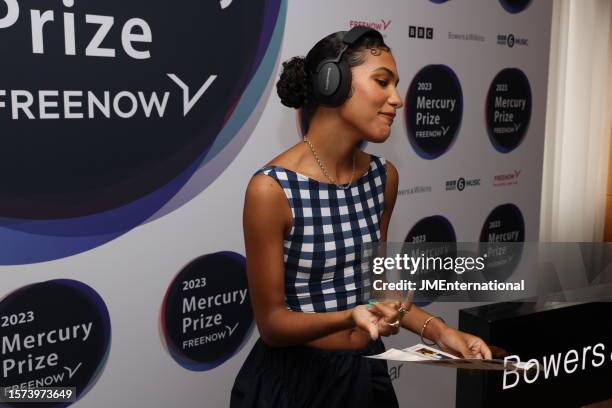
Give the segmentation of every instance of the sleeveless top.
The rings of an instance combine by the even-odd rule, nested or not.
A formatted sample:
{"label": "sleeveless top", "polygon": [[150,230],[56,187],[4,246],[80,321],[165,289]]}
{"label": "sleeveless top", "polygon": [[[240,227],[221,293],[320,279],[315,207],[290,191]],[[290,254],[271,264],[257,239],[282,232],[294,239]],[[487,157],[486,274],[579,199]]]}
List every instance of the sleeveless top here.
{"label": "sleeveless top", "polygon": [[253,175],[263,174],[271,177],[281,186],[287,198],[293,219],[292,227],[284,239],[285,293],[285,301],[289,310],[304,312],[321,312],[345,310],[368,301],[370,281],[367,274],[368,262],[362,255],[363,244],[380,241],[379,223],[383,212],[386,175],[385,159],[372,155],[368,172],[352,183],[349,189],[341,189],[332,184],[321,182],[279,166],[264,166]]}

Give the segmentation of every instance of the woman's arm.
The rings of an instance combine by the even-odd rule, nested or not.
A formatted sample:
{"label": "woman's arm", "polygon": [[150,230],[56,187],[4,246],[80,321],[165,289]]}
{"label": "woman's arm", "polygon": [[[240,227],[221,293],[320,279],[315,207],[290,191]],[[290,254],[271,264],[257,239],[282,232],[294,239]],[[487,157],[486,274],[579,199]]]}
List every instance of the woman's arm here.
{"label": "woman's arm", "polygon": [[395,166],[390,161],[386,161],[387,178],[384,195],[384,207],[380,222],[381,241],[387,241],[388,228],[397,197],[399,178],[398,172]]}
{"label": "woman's arm", "polygon": [[[409,313],[407,313],[401,321],[401,326],[417,334],[421,334],[421,330],[424,324],[432,315],[431,315],[420,308],[413,305]],[[443,330],[448,327],[441,319],[432,319],[427,323],[427,327],[423,333],[423,337],[438,343]]]}
{"label": "woman's arm", "polygon": [[[387,257],[387,248],[386,244],[387,240],[390,221],[396,201],[398,189],[399,179],[398,171],[391,161],[386,161],[386,169],[387,177],[384,195],[384,207],[380,222],[381,244],[376,255],[380,257]],[[407,297],[403,299],[398,298],[398,292],[392,291],[385,293],[385,291],[378,291],[378,295],[385,299],[393,299],[394,302],[400,302],[400,307],[405,311],[410,310],[412,304],[411,297]],[[373,276],[372,279],[381,279],[385,280],[385,275],[380,275],[375,278]]]}
{"label": "woman's arm", "polygon": [[[483,340],[477,337],[467,333],[461,332],[448,326],[441,319],[430,319],[422,333],[421,332],[425,323],[432,315],[413,305],[403,302],[404,309],[410,309],[400,320],[401,326],[435,342],[442,350],[468,357],[491,358],[491,351]],[[381,231],[381,240],[386,241],[390,219],[397,197],[399,175],[396,168],[391,162],[387,161],[387,183],[385,191],[385,205],[380,225]]]}
{"label": "woman's arm", "polygon": [[[401,326],[435,342],[441,350],[467,358],[480,358],[491,359],[492,355],[491,350],[484,341],[480,338],[471,334],[459,331],[447,325],[440,319],[434,318],[428,321],[432,316],[414,305],[409,312],[401,319]],[[427,321],[425,330],[422,329]]]}
{"label": "woman's arm", "polygon": [[321,337],[349,328],[358,327],[370,333],[371,338],[377,338],[379,333],[375,313],[382,317],[386,312],[385,319],[393,322],[397,317],[397,311],[389,312],[389,309],[376,308],[368,311],[364,305],[344,311],[321,313],[304,313],[290,311],[285,307],[283,245],[284,236],[291,226],[292,216],[283,190],[271,177],[260,175],[252,178],[246,192],[243,220],[247,265],[247,273],[251,300],[260,335],[265,342],[274,346],[284,346],[304,344]]}

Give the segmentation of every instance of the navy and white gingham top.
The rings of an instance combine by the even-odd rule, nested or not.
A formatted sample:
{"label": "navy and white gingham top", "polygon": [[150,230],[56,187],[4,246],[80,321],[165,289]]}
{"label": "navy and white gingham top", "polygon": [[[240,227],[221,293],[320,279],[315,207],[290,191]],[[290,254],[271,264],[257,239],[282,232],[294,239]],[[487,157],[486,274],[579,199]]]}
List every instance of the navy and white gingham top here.
{"label": "navy and white gingham top", "polygon": [[366,301],[369,294],[369,277],[361,271],[367,271],[368,261],[362,257],[363,244],[380,241],[379,223],[383,212],[386,177],[385,159],[372,155],[370,167],[367,173],[352,183],[350,189],[341,189],[332,184],[321,182],[279,166],[266,166],[255,173],[268,175],[278,182],[285,192],[293,218],[293,225],[284,240],[285,286],[285,299],[289,310],[305,312],[320,312],[346,310]]}

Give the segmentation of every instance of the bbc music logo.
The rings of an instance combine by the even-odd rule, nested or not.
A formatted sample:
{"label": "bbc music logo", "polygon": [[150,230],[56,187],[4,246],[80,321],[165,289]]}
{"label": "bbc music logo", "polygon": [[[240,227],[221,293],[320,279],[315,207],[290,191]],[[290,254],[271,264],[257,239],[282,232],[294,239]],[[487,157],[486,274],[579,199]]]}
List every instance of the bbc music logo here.
{"label": "bbc music logo", "polygon": [[481,178],[468,179],[461,177],[455,180],[447,180],[445,183],[445,190],[448,191],[456,191],[454,190],[463,191],[467,187],[476,187],[481,185]]}
{"label": "bbc music logo", "polygon": [[499,34],[497,37],[497,44],[507,46],[512,49],[515,45],[520,46],[528,46],[528,39],[526,38],[519,37],[513,34]]}
{"label": "bbc music logo", "polygon": [[414,26],[410,25],[408,30],[408,34],[409,38],[428,39],[430,40],[433,39],[434,31],[433,27]]}

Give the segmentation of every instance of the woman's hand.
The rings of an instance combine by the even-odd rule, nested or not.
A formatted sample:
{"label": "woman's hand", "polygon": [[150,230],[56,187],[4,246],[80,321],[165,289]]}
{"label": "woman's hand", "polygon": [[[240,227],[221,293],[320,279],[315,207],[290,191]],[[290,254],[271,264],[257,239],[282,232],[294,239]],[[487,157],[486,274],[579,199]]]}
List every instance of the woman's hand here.
{"label": "woman's hand", "polygon": [[441,350],[466,358],[492,359],[492,355],[491,351],[485,342],[479,337],[463,332],[457,330],[447,326],[440,334],[437,343]]}
{"label": "woman's hand", "polygon": [[378,323],[379,317],[374,314],[370,312],[366,305],[358,305],[352,309],[351,316],[355,326],[368,333],[373,341],[379,337]]}
{"label": "woman's hand", "polygon": [[400,321],[404,313],[410,308],[405,306],[402,310],[402,304],[396,300],[389,302],[380,302],[368,306],[364,305],[357,306],[353,309],[352,316],[356,326],[369,333],[373,340],[381,336],[390,336],[398,333],[400,329]]}

